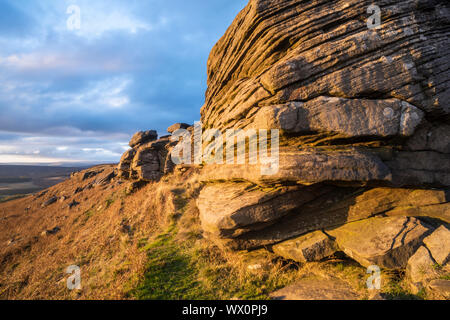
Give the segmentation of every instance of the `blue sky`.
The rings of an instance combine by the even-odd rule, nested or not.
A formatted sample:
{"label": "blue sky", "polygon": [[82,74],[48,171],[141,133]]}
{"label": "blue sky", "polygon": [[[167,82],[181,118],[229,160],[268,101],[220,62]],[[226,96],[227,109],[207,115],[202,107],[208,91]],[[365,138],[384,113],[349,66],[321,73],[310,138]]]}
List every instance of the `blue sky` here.
{"label": "blue sky", "polygon": [[[246,5],[245,0],[43,0],[0,0],[0,163],[30,163],[113,162],[118,161],[133,133],[140,130],[155,129],[162,135],[167,127],[176,122],[193,122],[199,119],[199,110],[204,101],[206,86],[206,61],[212,47],[223,34],[239,11]],[[74,11],[68,12],[68,8],[74,5],[80,9],[80,29],[69,28]]]}

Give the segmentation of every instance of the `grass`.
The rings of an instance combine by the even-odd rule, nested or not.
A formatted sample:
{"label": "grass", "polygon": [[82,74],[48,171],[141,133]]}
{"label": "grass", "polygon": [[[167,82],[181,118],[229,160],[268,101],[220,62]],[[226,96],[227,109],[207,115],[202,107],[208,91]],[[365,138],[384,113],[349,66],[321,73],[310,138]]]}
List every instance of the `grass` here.
{"label": "grass", "polygon": [[384,271],[382,274],[383,280],[383,284],[382,291],[388,300],[423,300],[425,296],[425,292],[423,290],[416,295],[411,293],[408,288],[408,284],[405,278],[404,274],[397,272],[392,272]]}
{"label": "grass", "polygon": [[220,249],[210,241],[201,237],[201,233],[197,230],[200,224],[198,220],[198,212],[195,205],[195,201],[186,201],[181,193],[176,193],[175,201],[178,214],[174,214],[170,225],[167,230],[149,242],[144,238],[139,239],[138,243],[139,249],[147,252],[147,262],[144,275],[135,287],[127,292],[128,298],[157,300],[162,299],[182,300],[229,299],[268,299],[270,293],[294,281],[297,276],[297,269],[286,267],[285,263],[277,262],[271,263],[266,259],[267,267],[259,270],[249,270],[244,262],[245,255]]}
{"label": "grass", "polygon": [[206,295],[202,288],[198,283],[195,270],[191,261],[190,257],[181,251],[179,246],[174,240],[176,233],[176,228],[173,224],[167,232],[157,237],[155,242],[142,248],[148,251],[148,261],[144,278],[141,284],[135,289],[130,292],[133,298],[150,300],[167,299],[178,300],[183,299],[197,299]]}
{"label": "grass", "polygon": [[20,199],[25,197],[29,195],[27,194],[19,194],[21,195],[4,196],[0,196],[0,203],[5,203],[9,201]]}
{"label": "grass", "polygon": [[129,297],[142,300],[196,300],[219,299],[268,299],[269,293],[290,283],[295,277],[296,271],[287,269],[280,272],[281,265],[274,265],[271,270],[251,272],[241,266],[237,258],[229,260],[222,256],[222,251],[213,245],[209,244],[206,240],[181,242],[176,239],[178,229],[174,223],[165,233],[159,236],[151,243],[141,248],[148,251],[148,260],[144,277],[137,287],[129,291]]}

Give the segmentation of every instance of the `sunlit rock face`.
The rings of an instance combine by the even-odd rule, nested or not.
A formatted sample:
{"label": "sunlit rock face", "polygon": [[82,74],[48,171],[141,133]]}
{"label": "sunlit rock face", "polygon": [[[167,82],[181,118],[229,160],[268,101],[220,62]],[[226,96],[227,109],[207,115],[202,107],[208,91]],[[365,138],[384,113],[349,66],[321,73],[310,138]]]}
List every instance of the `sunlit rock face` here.
{"label": "sunlit rock face", "polygon": [[379,1],[381,24],[379,28],[372,28],[370,7],[373,1],[351,1],[251,0],[239,14],[223,36],[213,48],[208,61],[208,86],[205,103],[201,110],[203,124],[208,128],[216,128],[224,131],[229,128],[281,129],[285,138],[283,142],[292,152],[307,147],[326,149],[333,156],[335,150],[352,148],[353,152],[369,152],[384,162],[391,172],[390,185],[395,186],[450,186],[450,127],[450,71],[448,67],[450,60],[450,10],[447,1]]}
{"label": "sunlit rock face", "polygon": [[[205,235],[234,249],[249,249],[273,245],[297,237],[326,228],[333,229],[357,221],[364,221],[370,230],[375,220],[381,226],[393,227],[391,221],[403,221],[405,217],[421,219],[430,217],[443,223],[449,222],[450,152],[450,5],[447,1],[377,1],[382,25],[373,29],[373,1],[284,0],[250,0],[212,50],[208,62],[208,86],[205,103],[201,109],[202,123],[206,129],[280,130],[279,169],[272,175],[263,177],[257,164],[208,164],[202,167],[200,180],[208,184],[201,192],[197,202]],[[421,243],[423,232],[402,255],[401,268]],[[389,234],[380,231],[386,244],[393,240]],[[256,191],[247,185],[264,186]],[[342,242],[340,250],[346,250]]]}

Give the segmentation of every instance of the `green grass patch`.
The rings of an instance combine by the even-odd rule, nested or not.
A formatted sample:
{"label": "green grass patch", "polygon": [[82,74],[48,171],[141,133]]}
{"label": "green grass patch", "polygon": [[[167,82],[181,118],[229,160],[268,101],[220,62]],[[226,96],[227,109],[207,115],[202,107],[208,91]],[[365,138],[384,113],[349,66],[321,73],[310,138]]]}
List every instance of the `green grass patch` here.
{"label": "green grass patch", "polygon": [[148,251],[148,261],[144,278],[140,285],[129,293],[137,299],[152,300],[166,300],[164,299],[176,300],[197,299],[200,297],[208,298],[203,289],[197,280],[197,274],[193,264],[189,256],[180,250],[180,245],[175,242],[176,228],[174,224],[167,232],[157,237],[154,241],[141,249]]}
{"label": "green grass patch", "polygon": [[263,272],[253,273],[239,266],[230,263],[224,259],[219,249],[205,240],[199,242],[194,240],[185,239],[181,241],[177,241],[178,228],[174,222],[165,233],[160,235],[151,242],[144,245],[144,240],[139,245],[141,250],[148,251],[148,260],[144,277],[136,287],[128,291],[127,295],[135,299],[152,300],[181,300],[230,299],[234,298],[243,299],[256,299],[261,300],[268,299],[270,293],[291,283],[295,277],[295,270],[288,270],[280,271],[279,269],[267,270]]}

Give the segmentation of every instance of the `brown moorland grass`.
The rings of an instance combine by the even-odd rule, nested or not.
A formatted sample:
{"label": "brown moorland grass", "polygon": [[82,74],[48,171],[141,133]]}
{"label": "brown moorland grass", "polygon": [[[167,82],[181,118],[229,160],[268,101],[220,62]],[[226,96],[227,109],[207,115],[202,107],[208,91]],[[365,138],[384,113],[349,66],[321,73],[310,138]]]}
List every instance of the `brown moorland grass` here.
{"label": "brown moorland grass", "polygon": [[[93,183],[97,176],[85,181],[75,178],[70,179],[49,189],[46,194],[38,199],[33,196],[0,204],[0,298],[5,299],[115,299],[124,298],[124,290],[143,270],[147,255],[139,250],[138,242],[147,239],[165,227],[166,212],[173,210],[171,196],[165,185],[149,184],[131,195],[126,194],[127,185],[117,182],[104,186],[96,186],[75,194],[75,190],[81,186],[87,186]],[[69,265],[77,265],[81,268],[82,291],[69,291],[66,287],[66,280],[69,275],[64,272]],[[67,198],[43,208],[42,203],[54,196]],[[42,235],[45,230],[51,230],[56,227],[61,230],[55,234]],[[69,209],[68,204],[75,200],[80,204]]]}
{"label": "brown moorland grass", "polygon": [[[365,269],[350,260],[337,257],[323,262],[303,264],[282,260],[264,249],[253,252],[233,252],[219,247],[203,237],[195,200],[202,186],[196,179],[195,168],[165,176],[159,183],[150,183],[130,194],[128,183],[115,180],[102,186],[95,183],[114,170],[113,166],[107,165],[89,169],[39,194],[0,204],[0,299],[268,299],[270,293],[299,279],[318,276],[329,278],[337,277],[349,283],[362,299],[370,297],[365,285],[368,276]],[[397,274],[383,274],[386,283],[385,290],[392,298],[411,298],[405,284]],[[81,270],[81,290],[68,290],[66,286],[66,267],[77,264]],[[99,171],[96,176],[83,180],[84,172]],[[47,206],[42,205],[55,195],[59,200]],[[45,232],[59,227],[54,234]],[[73,200],[80,204],[69,208]]]}

